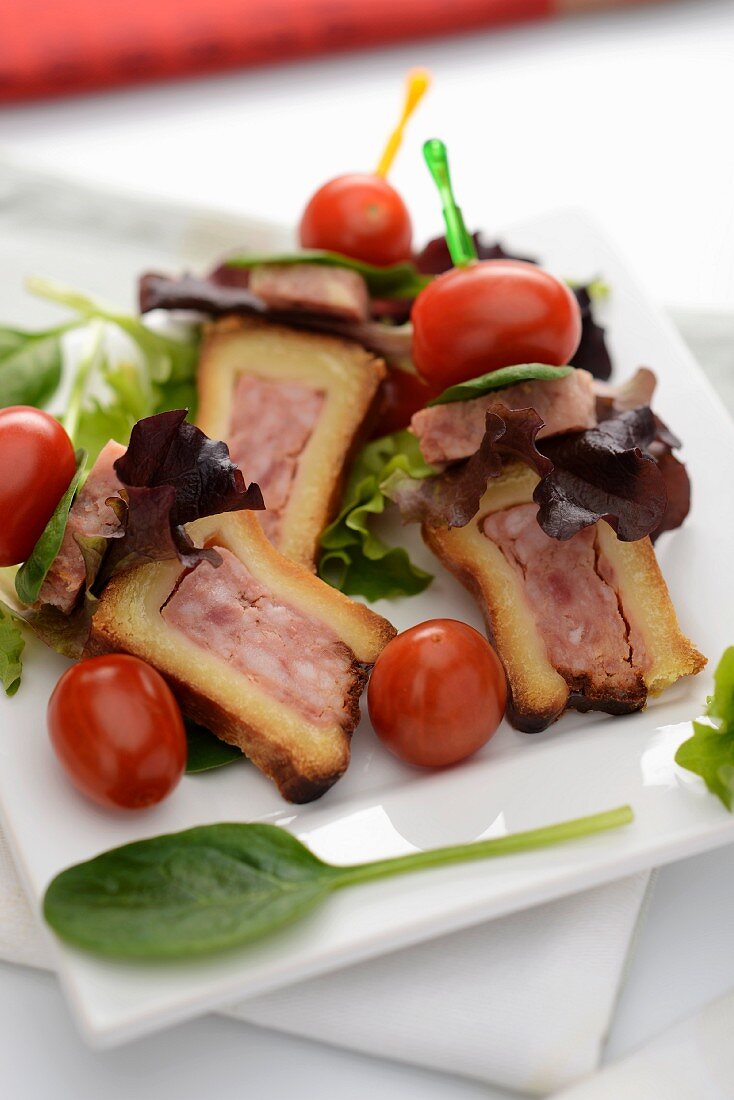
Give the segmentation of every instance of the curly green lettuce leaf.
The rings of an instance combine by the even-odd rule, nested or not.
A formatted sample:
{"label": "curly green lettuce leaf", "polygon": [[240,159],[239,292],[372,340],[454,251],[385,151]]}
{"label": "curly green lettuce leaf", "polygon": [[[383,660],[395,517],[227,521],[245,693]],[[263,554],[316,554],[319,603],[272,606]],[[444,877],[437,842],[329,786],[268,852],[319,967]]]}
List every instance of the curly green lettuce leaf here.
{"label": "curly green lettuce leaf", "polygon": [[22,564],[15,577],[15,586],[18,597],[23,604],[32,605],[38,599],[41,588],[51,566],[60,550],[67,524],[70,509],[84,472],[86,463],[86,452],[79,449],[76,453],[76,471],[67,489],[34,547],[29,558]]}
{"label": "curly green lettuce leaf", "polygon": [[198,358],[198,341],[192,338],[179,340],[151,329],[134,315],[110,309],[89,296],[72,288],[38,277],[32,277],[26,281],[26,287],[31,293],[72,309],[83,322],[99,320],[111,323],[127,334],[138,347],[144,357],[152,380],[161,384],[173,380],[180,381],[191,377],[195,374]]}
{"label": "curly green lettuce leaf", "polygon": [[250,254],[227,257],[223,266],[245,269],[263,265],[278,266],[291,266],[297,264],[313,264],[346,268],[357,272],[364,278],[371,296],[380,299],[412,299],[431,281],[431,277],[420,273],[414,263],[405,262],[383,267],[376,266],[332,251],[320,250],[303,250],[295,253],[263,254]]}
{"label": "curly green lettuce leaf", "polygon": [[4,603],[0,600],[0,679],[7,696],[13,696],[17,691],[20,685],[22,672],[22,653],[25,643],[20,629],[19,620],[15,613]]}
{"label": "curly green lettuce leaf", "polygon": [[569,366],[556,367],[544,364],[534,363],[505,367],[450,387],[428,403],[428,407],[474,399],[496,390],[526,382],[556,380],[570,374],[573,368]]}
{"label": "curly green lettuce leaf", "polygon": [[70,326],[62,325],[46,330],[31,332],[0,326],[0,407],[19,405],[43,406],[55,393],[61,380],[63,359],[62,338]]}
{"label": "curly green lettuce leaf", "polygon": [[709,791],[718,797],[731,813],[734,809],[734,645],[725,651],[714,674],[714,692],[708,700],[706,713],[712,722],[693,721],[693,736],[680,745],[675,756],[676,763],[703,778]]}
{"label": "curly green lettuce leaf", "polygon": [[355,464],[344,492],[341,511],[321,537],[322,554],[319,563],[319,575],[331,585],[350,595],[361,595],[372,601],[383,598],[415,595],[426,589],[433,576],[415,565],[404,548],[388,546],[372,532],[371,525],[373,518],[383,513],[387,500],[382,486],[398,471],[414,479],[428,477],[437,472],[422,459],[417,439],[405,430],[373,441],[364,447]]}

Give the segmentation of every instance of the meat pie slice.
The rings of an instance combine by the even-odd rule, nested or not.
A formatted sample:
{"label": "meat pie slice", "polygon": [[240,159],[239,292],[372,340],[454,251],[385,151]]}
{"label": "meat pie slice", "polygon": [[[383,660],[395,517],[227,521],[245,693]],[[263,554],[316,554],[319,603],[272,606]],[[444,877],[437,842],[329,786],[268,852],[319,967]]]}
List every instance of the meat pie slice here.
{"label": "meat pie slice", "polygon": [[531,498],[538,476],[518,462],[490,482],[476,517],[465,528],[445,529],[423,528],[424,539],[443,564],[477,597],[507,676],[509,689],[508,717],[517,728],[532,733],[546,728],[569,706],[582,710],[596,709],[618,714],[642,709],[649,694],[656,694],[685,675],[697,673],[706,664],[703,657],[681,631],[649,538],[621,543],[610,526],[602,521],[564,542],[549,538],[536,523],[537,507]]}
{"label": "meat pie slice", "polygon": [[105,589],[93,620],[89,654],[123,650],[147,660],[168,679],[186,714],[244,752],[293,803],[317,799],[344,773],[350,758],[350,737],[359,719],[359,700],[370,668],[395,631],[388,621],[325,584],[305,568],[285,558],[269,543],[253,512],[243,512],[199,520],[186,529],[197,544],[216,547],[223,561],[218,567],[206,561],[186,571],[177,560],[142,565],[114,578]]}
{"label": "meat pie slice", "polygon": [[345,466],[360,437],[361,431],[386,370],[384,362],[356,344],[339,338],[301,331],[255,319],[227,318],[208,327],[200,361],[198,426],[210,437],[227,441],[232,458],[262,490],[267,510],[259,518],[270,540],[288,557],[314,569],[320,536],[338,505]]}

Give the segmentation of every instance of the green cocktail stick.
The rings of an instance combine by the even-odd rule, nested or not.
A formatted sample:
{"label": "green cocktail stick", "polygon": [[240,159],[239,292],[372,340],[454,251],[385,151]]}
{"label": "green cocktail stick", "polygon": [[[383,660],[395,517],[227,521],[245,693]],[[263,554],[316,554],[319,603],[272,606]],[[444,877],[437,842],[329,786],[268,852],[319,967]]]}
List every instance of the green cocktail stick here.
{"label": "green cocktail stick", "polygon": [[472,239],[466,228],[461,211],[454,197],[450,176],[446,145],[439,139],[434,138],[425,142],[423,148],[424,157],[438,190],[441,200],[446,232],[446,239],[450,255],[455,267],[465,266],[477,260],[477,253]]}

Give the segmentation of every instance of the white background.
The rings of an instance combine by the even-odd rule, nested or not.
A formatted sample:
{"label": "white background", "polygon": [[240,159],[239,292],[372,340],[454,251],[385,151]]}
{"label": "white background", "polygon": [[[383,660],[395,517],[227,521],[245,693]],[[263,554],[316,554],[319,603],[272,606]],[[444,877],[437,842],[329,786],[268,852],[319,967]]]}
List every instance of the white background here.
{"label": "white background", "polygon": [[[734,308],[734,141],[734,4],[729,0],[699,0],[607,15],[252,73],[8,110],[0,117],[0,152],[69,176],[212,204],[281,221],[294,220],[313,188],[334,173],[372,168],[396,113],[403,73],[412,64],[428,64],[435,76],[434,90],[417,117],[392,179],[408,197],[419,239],[439,229],[436,199],[417,152],[423,138],[440,134],[449,144],[456,188],[469,223],[481,218],[486,228],[550,208],[580,204],[592,212],[660,302],[683,307]],[[339,1096],[361,1100],[377,1093],[403,1100],[494,1099],[485,1087],[282,1037],[218,1018],[209,1018],[110,1054],[91,1054],[79,1044],[52,978],[4,966],[0,970],[0,1091],[18,1098],[130,1099],[215,1097],[278,1100]],[[615,1057],[734,983],[731,925],[734,908],[734,850],[724,850],[662,871],[611,1034],[608,1056]]]}

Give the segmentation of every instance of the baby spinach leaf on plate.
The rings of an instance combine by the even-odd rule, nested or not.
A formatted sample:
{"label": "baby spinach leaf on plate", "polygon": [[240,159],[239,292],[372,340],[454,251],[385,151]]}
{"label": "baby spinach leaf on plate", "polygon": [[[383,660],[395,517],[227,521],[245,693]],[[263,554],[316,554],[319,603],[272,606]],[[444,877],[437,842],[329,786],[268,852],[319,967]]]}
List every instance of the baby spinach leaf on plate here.
{"label": "baby spinach leaf on plate", "polygon": [[60,550],[66,528],[70,509],[85,469],[86,457],[85,451],[79,449],[76,453],[76,471],[69,486],[64,494],[26,562],[21,566],[16,575],[15,584],[17,595],[21,602],[26,605],[34,604],[38,598],[41,588],[51,566]]}
{"label": "baby spinach leaf on plate", "polygon": [[719,798],[729,811],[734,811],[734,645],[725,651],[714,674],[714,692],[708,700],[706,712],[711,722],[696,721],[692,722],[693,736],[680,745],[675,756],[676,763],[703,778],[709,790]]}
{"label": "baby spinach leaf on plate", "polygon": [[502,388],[533,381],[546,381],[560,379],[570,374],[573,368],[569,366],[556,367],[544,364],[524,364],[502,368],[497,370],[450,387],[428,403],[428,407],[473,399]]}
{"label": "baby spinach leaf on plate", "polygon": [[382,487],[397,470],[419,480],[436,472],[423,461],[417,439],[405,430],[368,443],[362,450],[351,472],[342,500],[342,507],[337,517],[322,534],[319,574],[325,581],[349,595],[363,595],[369,600],[415,595],[424,590],[432,580],[432,576],[412,563],[404,547],[388,547],[371,529],[371,520],[384,512],[386,497]]}
{"label": "baby spinach leaf on plate", "polygon": [[25,644],[20,627],[18,616],[4,603],[0,600],[0,679],[7,696],[13,696],[17,691],[20,685],[22,672],[22,653]]}
{"label": "baby spinach leaf on plate", "polygon": [[403,299],[414,298],[431,280],[429,276],[420,273],[414,263],[405,262],[383,267],[376,266],[335,252],[322,250],[304,250],[296,253],[262,254],[249,254],[227,257],[222,266],[245,269],[263,265],[279,265],[312,264],[341,267],[356,271],[364,278],[371,296],[380,299]]}
{"label": "baby spinach leaf on plate", "polygon": [[268,824],[218,824],[203,826],[122,846],[62,872],[50,884],[44,900],[44,918],[62,939],[92,953],[110,957],[145,960],[188,958],[249,943],[302,917],[336,889],[422,869],[536,849],[631,823],[632,810],[626,806],[598,814],[525,832],[358,865],[338,866],[325,863],[284,829]]}
{"label": "baby spinach leaf on plate", "polygon": [[187,744],[187,755],[186,774],[194,774],[215,769],[238,761],[242,761],[246,759],[240,749],[223,741],[205,727],[198,724],[187,718],[184,720]]}

